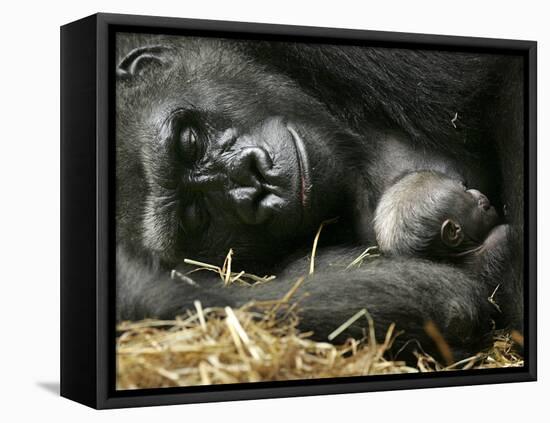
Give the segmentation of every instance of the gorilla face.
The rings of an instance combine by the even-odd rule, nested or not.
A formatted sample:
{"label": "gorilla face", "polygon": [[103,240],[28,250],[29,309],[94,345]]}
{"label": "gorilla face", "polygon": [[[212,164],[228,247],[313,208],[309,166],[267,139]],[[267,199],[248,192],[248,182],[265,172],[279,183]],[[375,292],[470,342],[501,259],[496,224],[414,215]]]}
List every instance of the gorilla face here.
{"label": "gorilla face", "polygon": [[[132,51],[121,63],[117,85],[117,196],[119,237],[131,239],[167,262],[178,264],[190,250],[193,258],[218,261],[232,247],[242,260],[270,257],[274,260],[293,243],[314,231],[322,220],[335,215],[346,206],[349,187],[342,182],[344,146],[354,135],[340,129],[322,105],[305,95],[283,76],[275,75],[255,66],[251,70],[246,58],[235,49],[236,43],[202,39],[170,40],[167,46],[154,46]],[[134,169],[124,169],[124,163],[135,163]],[[137,181],[139,186],[127,186],[128,181]],[[128,177],[128,170],[139,177]]]}
{"label": "gorilla face", "polygon": [[490,231],[499,223],[499,217],[494,206],[492,206],[488,198],[478,190],[474,189],[458,189],[457,187],[453,206],[454,214],[461,223],[463,231],[474,241],[480,243],[485,240]]}

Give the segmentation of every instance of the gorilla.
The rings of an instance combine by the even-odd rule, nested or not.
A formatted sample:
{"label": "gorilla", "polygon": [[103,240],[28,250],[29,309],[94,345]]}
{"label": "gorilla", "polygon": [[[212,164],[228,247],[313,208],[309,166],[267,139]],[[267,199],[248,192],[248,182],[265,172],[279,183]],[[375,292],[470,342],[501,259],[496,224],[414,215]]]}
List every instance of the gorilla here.
{"label": "gorilla", "polygon": [[[405,352],[420,348],[435,355],[438,348],[422,328],[429,320],[438,327],[457,359],[485,347],[495,327],[522,329],[523,303],[523,237],[523,57],[510,55],[322,44],[119,33],[116,42],[116,155],[117,319],[171,318],[193,307],[193,301],[200,300],[204,306],[239,306],[253,300],[281,299],[307,270],[313,237],[322,222],[337,217],[338,222],[324,227],[315,258],[316,273],[308,276],[299,289],[308,294],[300,302],[300,328],[322,340],[360,309],[368,309],[380,337],[393,322],[401,332],[394,346]],[[342,270],[375,241],[373,217],[381,195],[405,173],[426,170],[438,172],[476,187],[490,196],[509,222],[504,250],[517,252],[502,260],[506,270],[481,278],[456,266],[427,258],[382,256],[360,267]],[[170,279],[170,270],[186,271],[185,257],[218,265],[231,247],[235,252],[233,267],[256,273],[278,275],[275,280],[260,285],[223,287],[219,279],[206,272],[192,273],[193,284]],[[367,321],[358,320],[334,341],[363,335]],[[495,298],[500,310],[487,300],[499,285]]]}
{"label": "gorilla", "polygon": [[496,278],[501,271],[508,249],[508,225],[502,224],[495,208],[484,194],[475,189],[466,187],[463,182],[434,171],[417,171],[405,175],[400,179],[381,196],[374,215],[374,226],[378,248],[385,254],[399,256],[415,256],[454,264],[466,270],[474,277]]}

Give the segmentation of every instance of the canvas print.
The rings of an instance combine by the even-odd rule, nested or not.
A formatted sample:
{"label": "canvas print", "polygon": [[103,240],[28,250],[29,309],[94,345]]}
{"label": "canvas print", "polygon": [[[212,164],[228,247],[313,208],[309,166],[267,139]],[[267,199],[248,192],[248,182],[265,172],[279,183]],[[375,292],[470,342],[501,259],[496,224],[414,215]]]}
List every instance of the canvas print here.
{"label": "canvas print", "polygon": [[524,205],[525,93],[524,58],[518,55],[442,48],[401,48],[363,44],[226,38],[117,32],[114,46],[116,178],[116,390],[368,376],[430,372],[466,372],[476,369],[523,366]]}

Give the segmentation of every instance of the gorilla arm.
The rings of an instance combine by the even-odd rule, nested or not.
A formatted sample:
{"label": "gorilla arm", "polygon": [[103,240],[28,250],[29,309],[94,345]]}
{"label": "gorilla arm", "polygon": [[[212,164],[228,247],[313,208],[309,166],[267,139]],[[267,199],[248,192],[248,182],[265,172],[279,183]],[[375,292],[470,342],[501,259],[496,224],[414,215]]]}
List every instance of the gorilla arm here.
{"label": "gorilla arm", "polygon": [[517,299],[522,298],[521,289],[521,270],[523,266],[521,262],[521,255],[514,251],[513,246],[518,244],[520,240],[514,240],[515,235],[514,227],[508,224],[501,224],[494,228],[483,243],[480,249],[465,259],[464,267],[465,271],[488,286],[492,291],[491,295],[499,311],[494,318],[497,327],[517,330],[523,333],[522,320],[523,307],[521,307],[522,302]]}
{"label": "gorilla arm", "polygon": [[[377,259],[354,270],[327,270],[320,268],[314,275],[308,276],[294,296],[299,302],[300,330],[314,332],[313,339],[326,341],[328,335],[360,310],[366,309],[374,321],[377,338],[383,339],[390,324],[394,322],[401,333],[394,344],[394,352],[406,344],[408,353],[420,345],[424,351],[437,355],[437,349],[424,330],[425,322],[432,321],[438,327],[457,360],[477,351],[485,345],[491,332],[491,314],[494,310],[487,299],[490,293],[487,287],[453,267],[412,259]],[[199,280],[196,286],[170,279],[169,275],[156,272],[150,268],[140,268],[139,262],[132,262],[124,252],[119,250],[117,258],[117,320],[147,318],[145,317],[170,318],[194,308],[193,301],[200,300],[204,307],[237,307],[254,300],[276,300],[282,298],[294,285],[299,275],[286,274],[282,279],[251,287],[236,286],[223,287],[217,276]],[[343,342],[349,335],[360,339],[368,326],[367,319],[361,318],[337,337],[335,342]],[[351,252],[326,253],[322,260],[340,260]]]}

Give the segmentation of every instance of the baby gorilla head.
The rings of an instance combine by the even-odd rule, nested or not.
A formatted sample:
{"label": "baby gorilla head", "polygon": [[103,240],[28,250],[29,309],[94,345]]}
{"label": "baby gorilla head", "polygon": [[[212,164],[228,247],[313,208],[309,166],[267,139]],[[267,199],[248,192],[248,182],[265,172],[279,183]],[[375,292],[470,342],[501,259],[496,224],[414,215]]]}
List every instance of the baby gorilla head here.
{"label": "baby gorilla head", "polygon": [[374,225],[378,244],[382,252],[389,254],[415,256],[448,261],[462,261],[467,257],[482,249],[485,241],[499,220],[495,209],[484,194],[474,189],[469,189],[460,181],[435,171],[421,171],[405,175],[382,195],[375,213]]}

